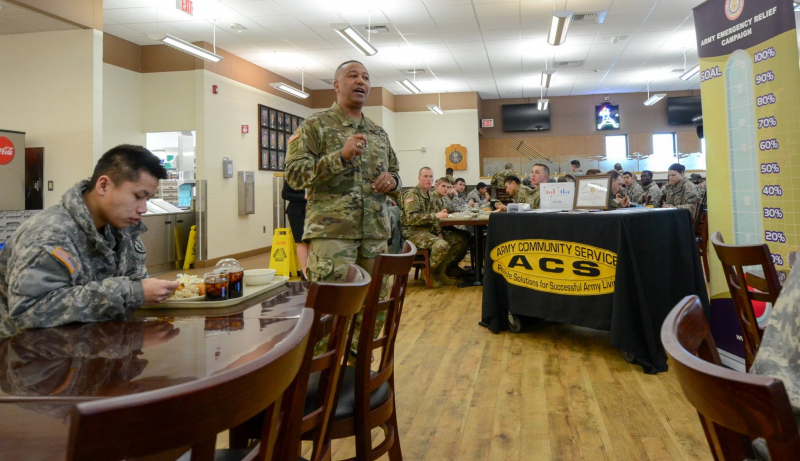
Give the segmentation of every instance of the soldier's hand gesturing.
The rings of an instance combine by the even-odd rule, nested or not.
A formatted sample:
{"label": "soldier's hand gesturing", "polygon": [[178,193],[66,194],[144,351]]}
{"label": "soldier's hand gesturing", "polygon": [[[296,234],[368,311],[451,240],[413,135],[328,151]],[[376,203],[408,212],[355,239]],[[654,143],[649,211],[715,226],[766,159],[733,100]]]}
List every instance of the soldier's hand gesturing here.
{"label": "soldier's hand gesturing", "polygon": [[436,218],[439,219],[444,219],[449,217],[449,215],[446,209],[444,209],[439,212],[435,214]]}
{"label": "soldier's hand gesturing", "polygon": [[348,138],[341,150],[341,156],[343,160],[348,161],[352,160],[356,155],[361,155],[366,147],[367,141],[366,135],[362,134],[355,134]]}
{"label": "soldier's hand gesturing", "polygon": [[390,173],[384,172],[379,175],[372,185],[373,190],[379,193],[385,193],[394,190],[396,186],[396,182],[393,176]]}
{"label": "soldier's hand gesturing", "polygon": [[167,281],[153,278],[141,279],[143,291],[143,305],[151,305],[156,304],[165,300],[179,287],[180,282],[176,281]]}

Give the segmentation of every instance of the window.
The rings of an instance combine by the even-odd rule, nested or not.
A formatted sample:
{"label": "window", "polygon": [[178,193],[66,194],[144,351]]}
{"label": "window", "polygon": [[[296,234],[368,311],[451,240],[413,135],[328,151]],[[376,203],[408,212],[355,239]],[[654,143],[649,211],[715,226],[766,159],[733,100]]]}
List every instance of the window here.
{"label": "window", "polygon": [[605,137],[606,159],[610,161],[626,160],[628,153],[628,146],[627,135],[610,135]]}
{"label": "window", "polygon": [[676,138],[675,133],[662,133],[653,135],[653,154],[658,157],[667,156],[674,157],[676,150]]}

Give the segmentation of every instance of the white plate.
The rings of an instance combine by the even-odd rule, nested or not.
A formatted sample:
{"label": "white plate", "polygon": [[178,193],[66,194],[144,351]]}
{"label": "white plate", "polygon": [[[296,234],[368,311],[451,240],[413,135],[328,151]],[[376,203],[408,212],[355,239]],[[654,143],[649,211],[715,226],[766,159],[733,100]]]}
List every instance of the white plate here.
{"label": "white plate", "polygon": [[196,301],[205,300],[205,295],[200,295],[198,296],[186,298],[170,298],[163,301],[163,303],[177,302],[190,301]]}

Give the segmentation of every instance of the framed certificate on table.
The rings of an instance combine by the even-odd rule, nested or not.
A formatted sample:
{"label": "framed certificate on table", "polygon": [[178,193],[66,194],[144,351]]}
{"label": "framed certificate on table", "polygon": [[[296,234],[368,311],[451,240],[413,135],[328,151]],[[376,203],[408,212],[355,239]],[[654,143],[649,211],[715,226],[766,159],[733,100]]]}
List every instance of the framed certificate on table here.
{"label": "framed certificate on table", "polygon": [[610,175],[601,175],[597,176],[580,176],[576,178],[575,186],[574,209],[600,209],[604,210],[608,209],[611,180]]}

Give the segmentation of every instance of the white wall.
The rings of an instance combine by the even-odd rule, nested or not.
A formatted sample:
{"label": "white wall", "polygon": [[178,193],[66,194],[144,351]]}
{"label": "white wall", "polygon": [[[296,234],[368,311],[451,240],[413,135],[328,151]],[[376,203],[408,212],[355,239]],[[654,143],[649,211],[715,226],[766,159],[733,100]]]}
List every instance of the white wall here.
{"label": "white wall", "polygon": [[[195,90],[197,99],[197,116],[202,118],[197,130],[197,157],[198,179],[208,179],[208,259],[267,247],[272,244],[273,222],[273,172],[258,170],[258,103],[305,118],[316,111],[210,72],[203,71],[203,80]],[[238,216],[238,182],[237,175],[239,171],[255,171],[255,215]],[[233,159],[234,177],[229,179],[222,178],[222,157]],[[241,134],[241,125],[250,125],[250,134]],[[219,94],[215,95],[210,92],[213,84],[219,85]]]}
{"label": "white wall", "polygon": [[58,203],[62,194],[79,180],[90,176],[93,169],[94,161],[102,152],[103,95],[102,62],[102,32],[91,30],[73,30],[37,33],[0,35],[0,60],[2,67],[0,74],[0,97],[4,110],[0,111],[0,128],[26,132],[26,147],[45,147],[45,181],[54,181],[54,191],[44,191],[44,207]]}
{"label": "white wall", "polygon": [[146,145],[146,135],[142,128],[142,74],[109,64],[103,63],[103,147],[101,151],[105,152],[118,145],[124,144]]}
{"label": "white wall", "polygon": [[[394,126],[395,134],[392,140],[393,146],[397,153],[403,185],[407,187],[417,183],[419,169],[424,166],[432,167],[436,179],[445,175],[445,149],[452,144],[461,144],[467,148],[467,169],[455,172],[455,177],[463,177],[469,185],[479,182],[480,169],[478,125],[478,113],[476,109],[466,109],[464,110],[446,110],[444,115],[437,115],[429,111],[421,112],[402,112],[394,113]],[[428,151],[424,153],[418,150],[424,146]]]}

